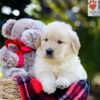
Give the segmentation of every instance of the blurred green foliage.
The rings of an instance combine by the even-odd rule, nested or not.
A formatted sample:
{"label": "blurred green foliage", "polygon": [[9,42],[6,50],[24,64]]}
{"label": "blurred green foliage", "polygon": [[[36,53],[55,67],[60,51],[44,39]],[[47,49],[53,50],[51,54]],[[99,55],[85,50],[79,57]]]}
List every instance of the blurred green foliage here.
{"label": "blurred green foliage", "polygon": [[81,61],[83,65],[87,71],[88,75],[88,79],[89,77],[90,81],[95,74],[100,72],[100,57],[99,59],[100,53],[100,22],[100,18],[94,17],[88,17],[87,13],[88,11],[87,7],[88,5],[87,0],[32,0],[32,2],[35,6],[33,10],[32,9],[32,14],[33,18],[39,19],[46,23],[53,22],[51,21],[59,20],[64,21],[71,24],[77,32],[79,36],[81,44],[80,54],[79,55],[81,59]]}

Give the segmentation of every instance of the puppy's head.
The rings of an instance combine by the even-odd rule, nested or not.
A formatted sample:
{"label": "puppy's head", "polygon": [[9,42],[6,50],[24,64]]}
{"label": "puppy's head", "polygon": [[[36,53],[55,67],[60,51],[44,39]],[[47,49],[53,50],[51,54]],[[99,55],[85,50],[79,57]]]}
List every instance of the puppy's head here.
{"label": "puppy's head", "polygon": [[43,32],[41,36],[41,44],[39,48],[39,51],[42,57],[45,57],[43,58],[51,60],[55,62],[56,61],[61,61],[67,59],[65,58],[71,55],[76,54],[77,54],[79,50],[80,46],[80,43],[77,35],[76,32],[73,31],[71,26],[68,24],[63,23],[65,22],[60,22],[56,21],[58,22],[54,22],[47,25],[43,30]]}

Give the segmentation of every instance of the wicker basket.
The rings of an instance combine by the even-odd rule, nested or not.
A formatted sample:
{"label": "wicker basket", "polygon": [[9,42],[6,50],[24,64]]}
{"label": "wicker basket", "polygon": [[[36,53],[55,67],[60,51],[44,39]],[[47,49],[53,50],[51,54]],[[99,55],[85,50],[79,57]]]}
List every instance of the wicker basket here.
{"label": "wicker basket", "polygon": [[0,100],[21,100],[21,99],[18,88],[16,82],[10,79],[0,79]]}

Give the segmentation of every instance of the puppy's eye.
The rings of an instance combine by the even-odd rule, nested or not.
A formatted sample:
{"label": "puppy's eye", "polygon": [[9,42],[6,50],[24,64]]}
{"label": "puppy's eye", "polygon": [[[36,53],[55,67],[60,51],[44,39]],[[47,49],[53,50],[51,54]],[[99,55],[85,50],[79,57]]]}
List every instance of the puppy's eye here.
{"label": "puppy's eye", "polygon": [[48,41],[48,39],[46,38],[43,40]]}
{"label": "puppy's eye", "polygon": [[57,44],[62,44],[64,42],[60,40],[56,41],[59,43]]}

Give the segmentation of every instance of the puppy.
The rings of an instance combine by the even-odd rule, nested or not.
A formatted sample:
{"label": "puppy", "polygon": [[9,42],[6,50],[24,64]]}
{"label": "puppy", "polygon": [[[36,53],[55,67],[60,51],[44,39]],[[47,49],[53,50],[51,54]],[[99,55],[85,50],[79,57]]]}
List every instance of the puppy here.
{"label": "puppy", "polygon": [[77,82],[80,80],[85,79],[87,79],[87,75],[80,62],[80,60],[78,56],[78,54],[80,47],[80,43],[77,35],[75,31],[73,31],[72,27],[68,24],[66,24],[63,22],[56,21],[49,24],[43,29],[43,32],[41,36],[41,44],[36,53],[35,63],[33,69],[34,76],[40,81],[43,87],[44,92],[48,93],[49,94],[54,93],[56,90],[56,88],[65,88],[69,87],[72,83]]}

